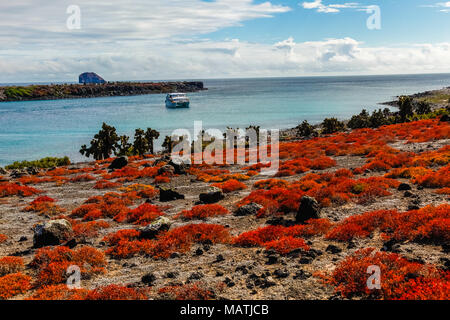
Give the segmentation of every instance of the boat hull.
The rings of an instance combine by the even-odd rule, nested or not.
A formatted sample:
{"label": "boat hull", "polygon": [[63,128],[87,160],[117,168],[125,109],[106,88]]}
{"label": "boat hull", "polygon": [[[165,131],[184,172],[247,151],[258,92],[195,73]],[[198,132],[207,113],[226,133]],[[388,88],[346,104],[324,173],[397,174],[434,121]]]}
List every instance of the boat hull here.
{"label": "boat hull", "polygon": [[189,108],[190,104],[190,102],[174,102],[166,101],[166,107],[169,108]]}

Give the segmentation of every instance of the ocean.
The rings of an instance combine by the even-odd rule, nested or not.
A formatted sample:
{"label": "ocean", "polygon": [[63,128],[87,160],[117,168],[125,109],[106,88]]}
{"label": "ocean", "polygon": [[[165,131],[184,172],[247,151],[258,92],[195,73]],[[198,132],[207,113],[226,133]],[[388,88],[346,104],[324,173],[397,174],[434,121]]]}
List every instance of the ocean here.
{"label": "ocean", "polygon": [[166,109],[165,104],[165,94],[118,97],[43,101],[12,102],[0,103],[0,167],[19,160],[33,160],[48,156],[69,156],[73,162],[86,160],[79,152],[80,146],[88,143],[104,122],[114,126],[119,134],[134,135],[134,129],[151,127],[162,133],[155,146],[160,146],[165,135],[170,135],[173,130],[181,128],[193,131],[194,121],[203,121],[203,129],[214,128],[222,130],[227,127],[244,128],[250,125],[258,125],[266,129],[279,129],[295,127],[304,120],[317,124],[327,117],[346,119],[365,108],[369,111],[385,107],[378,103],[394,100],[397,95],[408,94],[450,86],[450,74],[423,75],[363,76],[332,77],[265,78],[251,79],[225,79],[203,80],[207,91],[189,94],[192,106],[188,109]]}

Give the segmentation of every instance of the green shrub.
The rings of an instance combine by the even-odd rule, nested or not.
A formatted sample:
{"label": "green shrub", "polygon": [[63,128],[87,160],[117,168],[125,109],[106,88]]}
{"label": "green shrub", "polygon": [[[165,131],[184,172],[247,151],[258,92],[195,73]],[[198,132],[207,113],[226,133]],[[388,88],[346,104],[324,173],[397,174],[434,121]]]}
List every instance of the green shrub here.
{"label": "green shrub", "polygon": [[31,86],[29,87],[9,87],[4,90],[4,94],[10,99],[19,99],[25,97],[31,97],[34,89],[35,88]]}
{"label": "green shrub", "polygon": [[352,116],[348,123],[348,127],[352,129],[354,129],[367,128],[371,126],[370,116],[368,112],[364,109],[363,109],[361,113],[357,115]]}
{"label": "green shrub", "polygon": [[17,161],[5,167],[5,168],[9,170],[16,169],[21,169],[29,167],[44,168],[48,168],[68,165],[71,163],[69,158],[67,156],[62,158],[52,157],[47,157],[39,160],[29,161],[20,161],[22,162]]}
{"label": "green shrub", "polygon": [[297,131],[297,134],[302,137],[308,137],[317,135],[317,133],[312,125],[309,124],[308,121],[304,120],[301,124],[296,127]]}
{"label": "green shrub", "polygon": [[339,121],[335,118],[325,118],[322,123],[323,131],[324,134],[329,134],[334,133],[339,131],[343,131],[345,129],[345,125],[343,122]]}
{"label": "green shrub", "polygon": [[86,145],[81,146],[80,153],[88,157],[93,156],[95,160],[101,160],[109,158],[113,152],[116,153],[116,151],[119,147],[118,143],[120,139],[116,132],[116,128],[103,123],[102,128],[94,137],[91,141],[91,145],[88,149]]}
{"label": "green shrub", "polygon": [[417,105],[416,109],[416,113],[420,115],[427,114],[432,112],[431,107],[429,103],[425,101],[420,101]]}
{"label": "green shrub", "polygon": [[406,120],[407,118],[408,117],[413,115],[413,100],[411,97],[407,96],[401,96],[400,98],[399,96],[398,104],[397,102],[399,109],[399,114],[402,120]]}

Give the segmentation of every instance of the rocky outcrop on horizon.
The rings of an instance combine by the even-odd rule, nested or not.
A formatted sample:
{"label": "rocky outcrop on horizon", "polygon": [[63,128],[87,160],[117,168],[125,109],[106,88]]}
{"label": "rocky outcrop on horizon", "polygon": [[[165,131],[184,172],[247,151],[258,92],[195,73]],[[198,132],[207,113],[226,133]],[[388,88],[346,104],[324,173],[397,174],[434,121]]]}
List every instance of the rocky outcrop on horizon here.
{"label": "rocky outcrop on horizon", "polygon": [[101,77],[97,74],[93,72],[86,72],[79,75],[79,83],[82,84],[103,84],[107,82]]}

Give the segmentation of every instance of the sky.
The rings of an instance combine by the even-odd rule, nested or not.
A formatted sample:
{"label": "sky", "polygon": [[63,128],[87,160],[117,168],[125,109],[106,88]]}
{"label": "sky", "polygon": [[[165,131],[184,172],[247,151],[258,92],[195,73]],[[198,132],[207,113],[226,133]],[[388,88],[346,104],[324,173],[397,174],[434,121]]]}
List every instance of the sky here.
{"label": "sky", "polygon": [[0,2],[0,83],[76,81],[79,74],[86,71],[96,72],[109,81],[265,77],[432,73],[450,73],[450,1],[428,0],[305,0],[123,0],[14,0]]}

